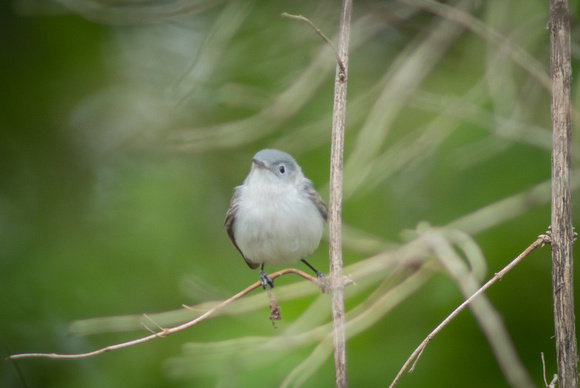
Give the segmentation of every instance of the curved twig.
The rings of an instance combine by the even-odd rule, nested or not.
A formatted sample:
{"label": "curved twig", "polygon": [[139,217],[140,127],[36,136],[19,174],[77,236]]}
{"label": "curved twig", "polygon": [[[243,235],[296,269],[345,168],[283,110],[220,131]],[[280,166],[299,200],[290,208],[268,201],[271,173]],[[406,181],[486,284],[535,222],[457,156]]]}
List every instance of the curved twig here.
{"label": "curved twig", "polygon": [[[196,318],[180,325],[169,328],[163,328],[159,326],[160,331],[154,333],[137,339],[109,346],[93,351],[84,353],[74,354],[40,353],[27,353],[11,355],[6,359],[14,360],[28,358],[70,359],[78,359],[91,357],[108,352],[126,348],[150,341],[159,338],[163,338],[175,333],[189,328],[199,323],[221,309],[236,301],[257,288],[261,287],[261,283],[258,281],[229,298],[223,301]],[[300,276],[318,286],[319,282],[318,278],[312,276],[300,270],[293,268],[287,268],[269,275],[270,279],[274,279],[287,274],[292,273]],[[185,304],[183,307],[188,308]]]}
{"label": "curved twig", "polygon": [[335,53],[337,58],[337,62],[340,69],[341,76],[343,81],[346,74],[346,70],[343,62],[339,54],[337,49],[330,39],[311,21],[307,18],[301,15],[294,15],[284,12],[280,15],[284,18],[305,22],[312,27],[316,34],[320,36],[324,41],[332,47]]}

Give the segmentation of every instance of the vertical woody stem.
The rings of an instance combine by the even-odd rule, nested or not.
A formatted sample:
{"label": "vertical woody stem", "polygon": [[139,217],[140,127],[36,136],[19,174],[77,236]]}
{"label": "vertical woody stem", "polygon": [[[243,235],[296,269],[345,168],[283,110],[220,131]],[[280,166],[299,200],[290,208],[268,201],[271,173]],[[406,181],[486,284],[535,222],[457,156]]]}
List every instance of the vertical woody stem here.
{"label": "vertical woody stem", "polygon": [[332,133],[331,142],[330,190],[329,211],[329,223],[330,245],[329,251],[330,261],[330,283],[332,303],[333,337],[335,376],[335,387],[348,387],[347,371],[346,348],[344,292],[344,283],[342,271],[341,230],[341,214],[343,167],[344,137],[346,110],[346,103],[348,59],[348,49],[350,33],[350,24],[352,12],[352,0],[343,0],[340,27],[338,51],[339,61],[336,72],[335,83]]}
{"label": "vertical woody stem", "polygon": [[571,146],[572,136],[570,112],[571,108],[571,66],[570,29],[568,0],[549,0],[551,55],[552,98],[551,102],[552,124],[552,207],[551,218],[552,240],[552,281],[556,346],[558,373],[558,386],[563,387],[578,387],[577,347],[575,329],[573,278],[573,262],[572,247],[574,239],[571,206]]}

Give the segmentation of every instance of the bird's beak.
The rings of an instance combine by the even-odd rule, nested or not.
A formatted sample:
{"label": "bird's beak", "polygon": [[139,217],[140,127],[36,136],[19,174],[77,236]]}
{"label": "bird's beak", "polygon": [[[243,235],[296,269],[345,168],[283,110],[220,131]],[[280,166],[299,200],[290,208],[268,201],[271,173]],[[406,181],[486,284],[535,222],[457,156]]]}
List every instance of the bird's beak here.
{"label": "bird's beak", "polygon": [[257,159],[253,159],[253,162],[257,168],[268,169],[269,169],[267,165],[263,162]]}

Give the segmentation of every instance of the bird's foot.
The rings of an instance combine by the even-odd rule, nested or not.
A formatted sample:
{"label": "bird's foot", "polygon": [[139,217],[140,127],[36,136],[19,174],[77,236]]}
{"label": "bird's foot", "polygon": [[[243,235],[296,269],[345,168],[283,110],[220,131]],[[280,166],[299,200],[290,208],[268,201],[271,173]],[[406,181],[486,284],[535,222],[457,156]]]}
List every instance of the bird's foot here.
{"label": "bird's foot", "polygon": [[262,287],[266,290],[274,288],[274,284],[273,281],[263,269],[260,270],[259,276]]}

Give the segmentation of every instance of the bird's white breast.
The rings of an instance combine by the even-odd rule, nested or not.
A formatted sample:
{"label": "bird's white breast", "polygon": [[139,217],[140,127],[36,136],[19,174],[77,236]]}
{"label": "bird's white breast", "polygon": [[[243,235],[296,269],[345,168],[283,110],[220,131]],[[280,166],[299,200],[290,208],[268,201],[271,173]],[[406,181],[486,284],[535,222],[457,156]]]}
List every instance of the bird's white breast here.
{"label": "bird's white breast", "polygon": [[246,258],[250,262],[271,264],[276,265],[293,263],[299,259],[307,257],[318,247],[324,229],[324,220],[315,205],[304,192],[299,192],[295,185],[289,184],[272,185],[266,180],[257,179],[250,185],[242,185],[236,189],[241,190],[235,222],[233,226],[236,243]]}

